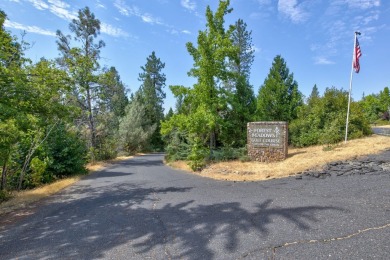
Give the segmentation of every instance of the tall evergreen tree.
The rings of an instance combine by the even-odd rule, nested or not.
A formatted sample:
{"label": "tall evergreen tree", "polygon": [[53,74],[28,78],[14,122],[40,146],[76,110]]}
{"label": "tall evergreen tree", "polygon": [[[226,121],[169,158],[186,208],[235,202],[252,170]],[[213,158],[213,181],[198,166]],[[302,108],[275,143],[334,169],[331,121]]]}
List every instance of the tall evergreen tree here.
{"label": "tall evergreen tree", "polygon": [[166,65],[156,56],[154,50],[151,55],[147,57],[147,61],[145,65],[141,67],[142,71],[139,75],[139,81],[141,81],[141,86],[139,90],[139,95],[141,100],[145,107],[145,115],[151,123],[156,125],[156,132],[152,135],[150,143],[153,147],[159,148],[163,145],[160,132],[161,126],[161,121],[164,117],[164,110],[163,105],[166,95],[163,88],[165,87],[166,76],[162,71]]}
{"label": "tall evergreen tree", "polygon": [[231,90],[230,97],[231,95],[229,110],[226,123],[227,129],[224,136],[222,136],[228,144],[234,143],[239,146],[245,145],[246,141],[246,126],[248,122],[252,121],[256,108],[256,99],[252,87],[249,82],[251,66],[254,59],[254,50],[252,44],[251,31],[247,31],[247,26],[241,18],[235,24],[235,28],[231,36],[233,44],[238,50],[236,57],[229,62],[229,69],[233,74],[233,76],[228,83],[228,91]]}
{"label": "tall evergreen tree", "polygon": [[[74,83],[74,98],[83,112],[81,122],[87,122],[89,132],[90,148],[96,149],[96,121],[95,116],[96,112],[95,103],[97,96],[99,92],[97,83],[98,79],[97,74],[99,67],[100,52],[101,48],[105,46],[104,42],[101,40],[96,43],[95,41],[100,33],[100,22],[90,10],[87,6],[85,8],[78,11],[77,19],[73,19],[69,26],[70,31],[74,34],[73,39],[77,42],[73,48],[71,42],[72,38],[70,35],[66,36],[59,30],[57,32],[58,41],[57,39],[58,48],[62,56],[58,59],[59,63],[68,71],[72,78]],[[94,153],[91,153],[92,159],[94,161]]]}
{"label": "tall evergreen tree", "polygon": [[103,73],[99,75],[99,90],[97,103],[95,112],[96,126],[96,144],[98,148],[97,153],[100,159],[111,159],[117,155],[118,145],[117,135],[119,128],[119,119],[125,115],[125,108],[128,103],[125,86],[121,80],[119,75],[114,66],[109,68],[104,68]]}
{"label": "tall evergreen tree", "polygon": [[287,121],[289,122],[297,117],[297,108],[303,104],[302,99],[302,95],[298,89],[298,83],[294,80],[292,72],[290,73],[285,61],[279,54],[274,59],[272,66],[269,73],[262,86],[260,87],[257,99],[257,116],[259,120],[266,121]]}
{"label": "tall evergreen tree", "polygon": [[320,93],[319,92],[316,84],[315,84],[312,89],[311,93],[307,100],[307,103],[309,107],[312,107],[316,101],[318,101],[320,97]]}
{"label": "tall evergreen tree", "polygon": [[102,73],[99,78],[99,105],[104,111],[108,111],[113,113],[116,117],[120,117],[124,116],[125,112],[125,108],[128,104],[127,91],[125,86],[121,79],[119,74],[115,67],[111,67],[109,68],[104,68]]}

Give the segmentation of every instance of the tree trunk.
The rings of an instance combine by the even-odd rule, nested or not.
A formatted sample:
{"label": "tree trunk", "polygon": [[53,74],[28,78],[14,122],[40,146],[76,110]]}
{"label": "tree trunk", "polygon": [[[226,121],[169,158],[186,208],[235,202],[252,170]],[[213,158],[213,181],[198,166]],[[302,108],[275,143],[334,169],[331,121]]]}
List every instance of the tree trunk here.
{"label": "tree trunk", "polygon": [[92,108],[92,100],[89,86],[85,89],[87,89],[87,93],[88,111],[88,117],[90,128],[91,134],[90,139],[91,137],[91,146],[93,149],[92,148],[91,159],[93,163],[95,160],[95,151],[94,151],[96,147],[96,132],[94,122],[94,120]]}
{"label": "tree trunk", "polygon": [[0,190],[2,190],[6,189],[6,184],[7,168],[7,161],[6,159],[2,168],[2,172],[1,185]]}
{"label": "tree trunk", "polygon": [[210,142],[209,144],[210,148],[209,146],[210,150],[210,158],[212,155],[213,149],[217,148],[216,147],[216,136],[214,128],[210,133]]}

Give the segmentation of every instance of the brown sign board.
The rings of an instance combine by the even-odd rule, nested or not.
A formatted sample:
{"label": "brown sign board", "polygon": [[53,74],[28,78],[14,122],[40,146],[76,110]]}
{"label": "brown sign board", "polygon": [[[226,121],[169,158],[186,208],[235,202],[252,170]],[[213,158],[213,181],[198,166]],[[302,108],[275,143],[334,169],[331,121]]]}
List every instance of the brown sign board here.
{"label": "brown sign board", "polygon": [[248,153],[249,157],[253,160],[262,161],[276,161],[283,160],[287,157],[288,137],[288,126],[287,122],[250,122],[247,126],[247,137]]}

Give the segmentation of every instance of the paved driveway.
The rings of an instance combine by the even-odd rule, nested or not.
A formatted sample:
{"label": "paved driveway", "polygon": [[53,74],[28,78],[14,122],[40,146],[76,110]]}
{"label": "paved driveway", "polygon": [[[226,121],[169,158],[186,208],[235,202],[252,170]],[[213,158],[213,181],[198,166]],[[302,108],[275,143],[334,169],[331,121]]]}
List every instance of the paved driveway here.
{"label": "paved driveway", "polygon": [[0,229],[0,259],[286,259],[389,259],[390,251],[390,174],[331,177],[323,179],[311,178],[299,180],[291,178],[258,182],[237,183],[217,181],[170,169],[162,164],[163,154],[141,156],[119,163],[100,172],[95,173],[41,204],[34,213]]}

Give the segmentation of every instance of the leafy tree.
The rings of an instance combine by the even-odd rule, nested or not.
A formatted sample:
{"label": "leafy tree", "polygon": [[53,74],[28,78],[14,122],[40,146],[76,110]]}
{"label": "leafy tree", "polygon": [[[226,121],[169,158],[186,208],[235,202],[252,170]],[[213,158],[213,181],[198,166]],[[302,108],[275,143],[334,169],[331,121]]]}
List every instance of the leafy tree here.
{"label": "leafy tree", "polygon": [[52,131],[44,145],[44,150],[45,152],[40,155],[43,159],[48,157],[47,172],[46,178],[42,180],[44,183],[56,178],[60,178],[73,175],[77,173],[82,173],[86,172],[85,166],[87,157],[87,147],[85,142],[79,138],[77,130],[60,121]]}
{"label": "leafy tree", "polygon": [[[192,88],[188,88],[181,86],[171,86],[170,88],[175,96],[180,98],[179,114],[175,114],[170,120],[162,123],[162,134],[168,136],[177,131],[183,139],[188,141],[191,150],[187,158],[191,160],[191,168],[196,169],[203,167],[207,154],[212,155],[212,151],[216,148],[218,135],[223,127],[228,101],[223,82],[228,82],[232,78],[234,73],[228,69],[230,60],[237,58],[238,47],[233,44],[231,36],[235,26],[230,26],[226,31],[224,17],[232,11],[229,7],[231,1],[220,1],[217,11],[213,13],[208,5],[206,11],[206,29],[199,32],[197,40],[197,46],[190,42],[186,44],[188,51],[193,58],[194,64],[188,75],[197,78],[197,82]],[[206,146],[208,142],[208,150]]]}
{"label": "leafy tree", "polygon": [[[306,146],[320,144],[332,145],[344,139],[345,131],[345,123],[348,100],[348,94],[346,91],[337,89],[333,87],[326,89],[324,95],[319,97],[311,106],[307,105],[303,105],[299,109],[297,118],[290,123],[289,128],[289,136],[291,144],[301,147]],[[361,137],[371,133],[370,127],[367,119],[363,115],[363,108],[356,102],[351,102],[351,108],[348,135],[350,139]]]}
{"label": "leafy tree", "polygon": [[143,103],[141,98],[137,94],[126,108],[125,116],[121,119],[119,127],[119,142],[124,150],[129,153],[133,153],[138,152],[143,150],[143,148],[147,143],[155,131],[157,126],[156,124],[151,124],[151,122],[147,120],[146,113],[146,107]]}
{"label": "leafy tree", "polygon": [[381,90],[378,96],[381,106],[381,113],[383,121],[384,120],[390,120],[390,91],[388,87],[385,87],[382,92]]}
{"label": "leafy tree", "polygon": [[360,102],[363,110],[363,112],[365,117],[372,123],[379,119],[379,116],[381,112],[383,107],[382,108],[381,103],[378,97],[378,95],[373,94],[365,96]]}
{"label": "leafy tree", "polygon": [[54,62],[42,59],[38,63],[26,67],[28,94],[29,109],[24,111],[19,124],[20,129],[24,132],[24,138],[29,141],[29,146],[27,150],[22,168],[19,176],[18,187],[19,191],[22,187],[25,173],[27,173],[30,162],[36,150],[40,148],[58,122],[67,118],[70,113],[70,107],[65,105],[63,98],[69,91],[68,79],[63,71],[56,68]]}
{"label": "leafy tree", "polygon": [[260,121],[291,121],[297,117],[298,107],[302,105],[302,95],[299,91],[297,82],[294,80],[292,72],[290,73],[285,61],[279,54],[274,59],[272,66],[269,73],[262,86],[260,87],[257,99],[257,116]]}
{"label": "leafy tree", "polygon": [[204,121],[205,118],[209,119],[204,126],[204,130],[198,132],[202,137],[207,131],[210,151],[215,148],[217,142],[216,135],[221,123],[221,117],[220,112],[226,109],[227,104],[226,99],[223,94],[223,89],[217,85],[220,82],[227,82],[232,75],[227,68],[230,60],[236,58],[238,50],[232,43],[231,36],[234,30],[234,26],[230,26],[226,31],[224,17],[233,10],[229,7],[231,1],[220,1],[217,11],[213,13],[208,5],[206,11],[206,30],[199,32],[196,48],[191,42],[187,43],[187,49],[194,61],[194,67],[190,70],[189,75],[197,78],[197,82],[194,86],[192,93],[192,105],[194,110],[190,112],[190,116],[194,116],[194,120],[198,119],[200,114],[204,114],[205,117],[200,120]]}
{"label": "leafy tree", "polygon": [[156,130],[151,137],[150,142],[152,146],[161,148],[163,144],[162,145],[161,132],[160,134],[161,125],[160,121],[164,119],[164,114],[163,103],[166,95],[163,89],[165,86],[166,77],[162,70],[164,69],[165,65],[155,54],[154,50],[151,55],[147,59],[145,66],[141,66],[142,71],[139,75],[139,79],[142,83],[139,92],[139,97],[144,105],[145,107],[145,115],[151,124],[156,124]]}
{"label": "leafy tree", "polygon": [[23,101],[29,96],[25,96],[26,84],[26,75],[23,69],[23,65],[26,61],[23,57],[22,45],[4,28],[4,23],[7,15],[0,9],[0,90],[1,94],[0,101],[0,163],[2,175],[1,179],[1,190],[5,189],[7,176],[8,166],[9,165],[11,156],[20,136],[19,121],[21,110],[26,108],[27,104]]}
{"label": "leafy tree", "polygon": [[[87,6],[85,8],[78,11],[77,19],[73,19],[69,26],[70,31],[74,34],[73,40],[77,43],[72,48],[71,35],[65,36],[59,29],[57,32],[58,41],[57,39],[58,48],[62,55],[58,60],[59,64],[63,66],[68,72],[73,80],[74,86],[73,92],[75,100],[83,112],[81,120],[82,124],[86,121],[89,130],[88,134],[92,150],[96,149],[96,121],[95,116],[96,112],[94,106],[97,95],[99,93],[97,81],[98,81],[97,72],[100,66],[98,62],[101,48],[105,45],[101,40],[96,43],[94,42],[100,32],[100,22],[93,14]],[[91,153],[92,159],[94,161],[94,153]]]}

